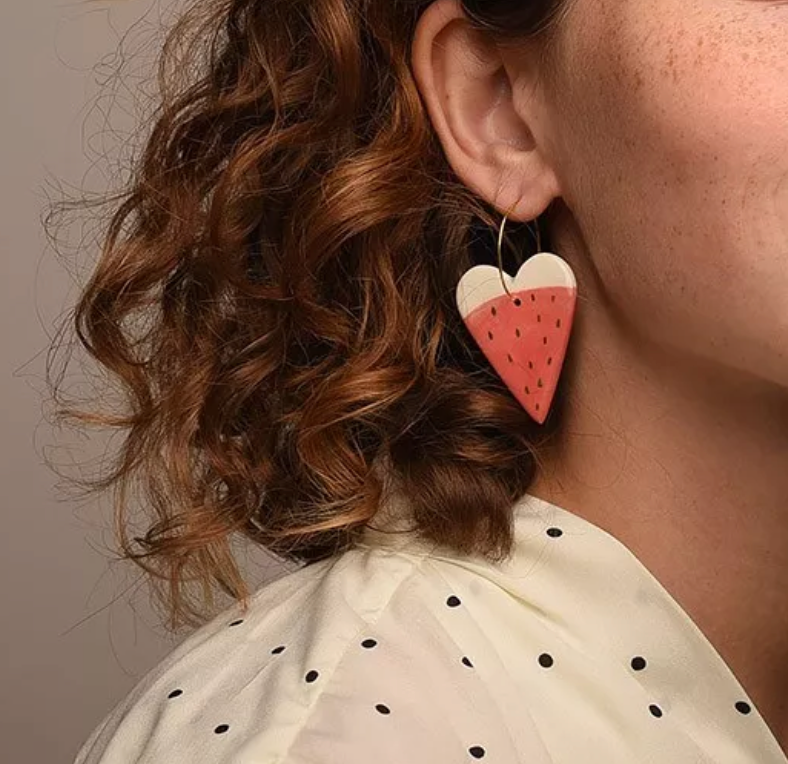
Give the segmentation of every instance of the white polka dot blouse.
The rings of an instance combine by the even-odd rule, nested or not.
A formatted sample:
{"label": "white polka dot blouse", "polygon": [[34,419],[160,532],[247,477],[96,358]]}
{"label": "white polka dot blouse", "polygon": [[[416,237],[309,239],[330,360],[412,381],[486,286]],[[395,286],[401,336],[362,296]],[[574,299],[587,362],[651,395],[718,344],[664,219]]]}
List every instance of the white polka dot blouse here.
{"label": "white polka dot blouse", "polygon": [[516,549],[504,563],[442,553],[411,534],[386,534],[397,522],[376,517],[360,546],[331,559],[292,571],[256,590],[246,614],[235,605],[190,635],[111,710],[83,744],[73,764],[458,764],[480,761],[486,764],[788,764],[788,759],[756,707],[717,650],[657,579],[622,542],[591,522],[528,493],[514,506]]}

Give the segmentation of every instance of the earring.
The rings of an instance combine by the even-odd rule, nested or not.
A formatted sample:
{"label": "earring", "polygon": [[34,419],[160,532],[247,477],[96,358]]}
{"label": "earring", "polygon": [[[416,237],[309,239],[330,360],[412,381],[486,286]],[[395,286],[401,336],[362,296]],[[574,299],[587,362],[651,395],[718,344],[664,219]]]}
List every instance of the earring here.
{"label": "earring", "polygon": [[[549,413],[566,353],[575,311],[577,288],[575,276],[568,263],[555,254],[539,251],[524,262],[514,278],[503,271],[501,245],[508,212],[503,219],[498,238],[498,268],[488,265],[476,265],[463,274],[456,289],[456,299],[460,314],[470,333],[493,367],[518,401],[535,421],[542,425]],[[537,250],[542,250],[537,221]]]}

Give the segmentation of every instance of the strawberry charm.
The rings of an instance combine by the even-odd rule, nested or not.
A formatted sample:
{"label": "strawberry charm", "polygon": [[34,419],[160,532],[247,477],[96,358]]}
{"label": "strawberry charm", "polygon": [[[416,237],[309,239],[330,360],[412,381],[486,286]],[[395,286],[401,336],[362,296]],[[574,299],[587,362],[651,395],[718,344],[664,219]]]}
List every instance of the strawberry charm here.
{"label": "strawberry charm", "polygon": [[476,342],[504,382],[531,417],[540,424],[544,423],[552,402],[566,353],[576,305],[577,285],[573,271],[563,259],[551,253],[539,252],[525,261],[514,278],[490,265],[475,265],[462,276],[456,289],[456,300],[462,319]]}

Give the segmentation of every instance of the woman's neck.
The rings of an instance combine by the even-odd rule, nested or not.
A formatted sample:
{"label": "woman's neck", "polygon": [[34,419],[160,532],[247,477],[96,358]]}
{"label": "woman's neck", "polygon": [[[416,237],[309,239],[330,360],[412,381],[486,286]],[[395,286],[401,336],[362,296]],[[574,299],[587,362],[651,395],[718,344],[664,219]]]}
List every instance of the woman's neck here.
{"label": "woman's neck", "polygon": [[579,303],[567,368],[569,398],[560,435],[529,492],[591,521],[624,542],[680,603],[727,662],[785,748],[788,741],[788,441],[788,391],[747,376],[636,341],[619,330],[602,302]]}

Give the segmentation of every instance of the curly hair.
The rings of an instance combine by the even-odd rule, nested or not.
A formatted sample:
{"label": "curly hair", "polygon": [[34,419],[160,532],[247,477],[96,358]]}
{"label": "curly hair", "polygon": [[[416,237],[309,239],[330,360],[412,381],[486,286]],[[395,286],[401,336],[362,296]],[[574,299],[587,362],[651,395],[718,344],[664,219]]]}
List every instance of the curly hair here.
{"label": "curly hair", "polygon": [[[455,287],[462,273],[477,262],[494,262],[498,217],[454,177],[429,122],[408,63],[416,22],[430,0],[199,0],[177,18],[160,53],[156,113],[128,184],[115,196],[99,259],[69,319],[78,340],[123,391],[122,409],[61,406],[62,416],[118,429],[123,435],[106,471],[90,488],[115,490],[117,542],[122,556],[146,570],[172,627],[208,618],[215,585],[246,607],[250,594],[229,543],[239,533],[283,560],[309,565],[350,549],[376,514],[390,473],[410,503],[419,536],[461,554],[478,553],[498,562],[512,552],[512,504],[534,480],[540,448],[557,432],[565,391],[561,380],[548,420],[540,427],[521,408],[471,339],[455,307]],[[470,23],[499,38],[549,37],[566,3],[560,0],[463,0]],[[144,535],[131,538],[126,508],[133,490],[151,516]],[[506,269],[518,268],[533,236],[504,251]],[[506,239],[530,230],[511,224]],[[204,599],[193,596],[188,583],[196,583]]]}

